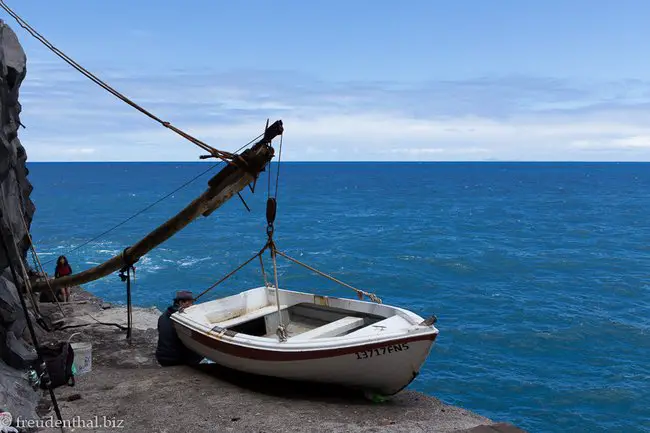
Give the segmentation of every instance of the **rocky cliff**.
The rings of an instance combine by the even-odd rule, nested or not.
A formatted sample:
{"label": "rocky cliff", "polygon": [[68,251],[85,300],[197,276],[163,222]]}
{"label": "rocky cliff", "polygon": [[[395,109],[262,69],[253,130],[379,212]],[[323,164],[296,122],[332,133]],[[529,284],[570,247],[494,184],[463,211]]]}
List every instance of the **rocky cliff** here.
{"label": "rocky cliff", "polygon": [[[28,171],[26,165],[27,155],[18,138],[21,107],[19,100],[19,88],[26,75],[26,57],[15,33],[0,19],[0,208],[3,215],[2,224],[9,229],[23,257],[26,257],[29,242],[25,226],[30,227],[35,208],[30,198],[32,187],[27,179]],[[23,378],[24,370],[35,358],[35,353],[28,343],[29,337],[26,327],[26,320],[21,307],[15,282],[12,278],[8,267],[9,259],[0,248],[0,358],[0,410],[7,410],[15,417],[36,418],[35,411],[38,394],[29,387],[27,381]]]}

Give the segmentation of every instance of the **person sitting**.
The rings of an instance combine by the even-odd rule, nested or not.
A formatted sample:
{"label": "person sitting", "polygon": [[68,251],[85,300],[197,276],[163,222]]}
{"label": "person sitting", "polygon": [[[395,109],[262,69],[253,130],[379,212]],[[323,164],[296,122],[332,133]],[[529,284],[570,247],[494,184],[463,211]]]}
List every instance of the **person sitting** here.
{"label": "person sitting", "polygon": [[[72,274],[72,269],[68,262],[67,258],[62,255],[57,260],[57,264],[55,270],[55,278],[59,278],[67,276]],[[70,298],[70,287],[62,287],[58,296],[59,300],[65,302],[69,302]]]}
{"label": "person sitting", "polygon": [[155,354],[158,362],[161,366],[186,365],[192,365],[199,364],[203,357],[184,346],[177,334],[170,316],[182,308],[186,308],[192,305],[194,300],[191,292],[187,291],[178,291],[173,301],[173,305],[168,307],[166,311],[158,318],[158,342]]}

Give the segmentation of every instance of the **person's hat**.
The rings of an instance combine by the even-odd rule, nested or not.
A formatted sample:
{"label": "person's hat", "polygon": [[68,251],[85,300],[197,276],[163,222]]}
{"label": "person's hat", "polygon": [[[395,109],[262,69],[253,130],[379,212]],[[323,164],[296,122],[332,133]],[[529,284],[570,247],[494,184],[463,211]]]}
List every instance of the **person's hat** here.
{"label": "person's hat", "polygon": [[182,291],[176,291],[176,296],[174,300],[177,301],[184,301],[193,300],[193,296],[191,291],[180,290]]}

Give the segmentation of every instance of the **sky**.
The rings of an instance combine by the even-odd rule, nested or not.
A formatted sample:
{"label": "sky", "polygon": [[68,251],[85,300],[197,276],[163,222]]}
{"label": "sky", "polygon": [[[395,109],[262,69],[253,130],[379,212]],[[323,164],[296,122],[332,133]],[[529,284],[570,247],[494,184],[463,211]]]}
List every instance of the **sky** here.
{"label": "sky", "polygon": [[[548,0],[535,2],[522,0],[387,1],[191,0],[178,1],[4,0],[9,6],[66,54],[148,110],[217,148],[233,151],[262,132],[267,119],[284,121],[283,161],[650,161],[650,59],[646,48],[650,35],[650,2],[643,0]],[[204,152],[105,92],[46,49],[2,10],[0,16],[16,33],[27,55],[27,75],[21,88],[22,128],[19,136],[31,161],[194,161]]]}

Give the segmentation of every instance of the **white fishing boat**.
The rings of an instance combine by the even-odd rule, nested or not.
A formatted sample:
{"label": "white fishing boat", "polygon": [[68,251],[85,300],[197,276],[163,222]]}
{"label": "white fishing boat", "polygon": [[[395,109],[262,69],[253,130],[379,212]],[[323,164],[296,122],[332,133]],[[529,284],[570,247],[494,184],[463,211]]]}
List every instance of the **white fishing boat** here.
{"label": "white fishing boat", "polygon": [[426,359],[438,334],[433,317],[427,320],[408,310],[375,302],[331,297],[280,289],[277,294],[273,286],[255,288],[230,296],[194,305],[171,316],[180,338],[187,347],[218,364],[244,372],[289,379],[337,384],[360,389],[387,396],[397,393],[412,382]]}

